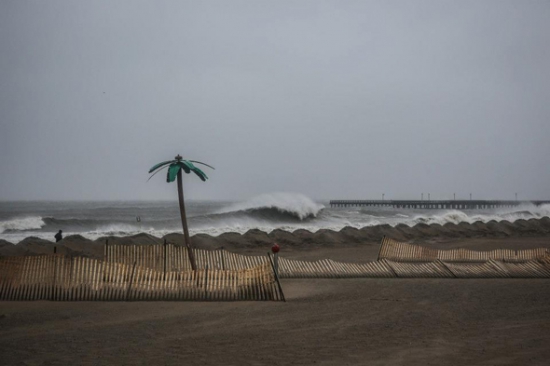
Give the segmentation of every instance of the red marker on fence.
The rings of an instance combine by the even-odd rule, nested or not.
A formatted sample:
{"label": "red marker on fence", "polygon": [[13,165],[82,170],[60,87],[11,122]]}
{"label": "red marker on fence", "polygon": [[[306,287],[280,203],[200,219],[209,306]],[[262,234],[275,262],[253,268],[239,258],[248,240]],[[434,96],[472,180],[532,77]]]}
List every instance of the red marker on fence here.
{"label": "red marker on fence", "polygon": [[274,255],[274,268],[277,275],[277,277],[279,273],[278,270],[278,252],[280,251],[280,247],[276,242],[271,248],[272,251]]}

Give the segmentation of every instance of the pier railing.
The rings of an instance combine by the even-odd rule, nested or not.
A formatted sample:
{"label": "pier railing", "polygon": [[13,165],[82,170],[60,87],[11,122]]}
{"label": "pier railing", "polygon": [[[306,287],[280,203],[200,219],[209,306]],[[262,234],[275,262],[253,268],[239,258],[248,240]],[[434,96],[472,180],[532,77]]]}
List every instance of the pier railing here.
{"label": "pier railing", "polygon": [[530,204],[538,206],[544,204],[550,204],[550,201],[539,200],[531,201],[494,200],[330,200],[330,207],[389,207],[403,209],[486,209],[512,207],[518,206],[524,204]]}

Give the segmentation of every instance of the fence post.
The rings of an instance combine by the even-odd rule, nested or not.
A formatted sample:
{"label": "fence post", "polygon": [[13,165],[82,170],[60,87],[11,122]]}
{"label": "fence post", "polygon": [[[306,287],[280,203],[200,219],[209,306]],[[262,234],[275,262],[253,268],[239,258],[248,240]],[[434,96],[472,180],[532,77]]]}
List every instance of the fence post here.
{"label": "fence post", "polygon": [[[55,254],[53,257],[53,279],[52,284],[51,299],[52,301],[55,300],[55,288],[56,284],[57,268],[57,257]],[[55,248],[54,246],[54,250],[55,252]]]}
{"label": "fence post", "polygon": [[206,301],[208,298],[208,292],[207,288],[208,284],[208,271],[209,267],[208,264],[206,264],[205,269],[205,279],[204,284],[205,290],[204,297]]}
{"label": "fence post", "polygon": [[108,238],[105,243],[104,252],[104,261],[107,262],[108,260]]}
{"label": "fence post", "polygon": [[221,258],[222,270],[225,270],[225,261],[224,257],[225,251],[223,245],[221,248]]}
{"label": "fence post", "polygon": [[384,235],[381,241],[381,242],[377,258],[377,261],[381,260],[380,259],[380,255],[385,242],[386,236]]}
{"label": "fence post", "polygon": [[167,258],[167,246],[166,248],[167,242],[165,238],[164,240],[163,249],[164,255],[163,253],[164,261],[163,266],[164,270],[163,281],[166,281],[166,276]]}
{"label": "fence post", "polygon": [[129,298],[132,284],[134,276],[136,266],[137,262],[138,261],[134,261],[133,267],[131,275],[130,280],[127,291],[126,297],[126,301],[129,301]]}
{"label": "fence post", "polygon": [[68,293],[69,299],[70,300],[72,300],[72,296],[71,295],[73,287],[73,277],[74,261],[74,257],[72,256],[67,257],[70,259],[70,265],[69,270],[70,268],[69,277],[69,282],[68,289],[69,295]]}
{"label": "fence post", "polygon": [[457,278],[457,277],[451,270],[447,265],[446,263],[438,259],[438,260],[434,261],[437,263],[438,261],[448,272],[449,273],[450,273],[453,278]]}
{"label": "fence post", "polygon": [[280,283],[278,274],[275,268],[273,261],[269,252],[268,251],[267,255],[273,271],[278,286],[279,292],[284,303],[285,302],[286,302],[282,288]]}
{"label": "fence post", "polygon": [[53,273],[53,279],[52,286],[51,299],[52,301],[55,300],[56,292],[56,287],[57,267],[57,258],[56,254],[57,252],[57,248],[58,247],[54,246],[54,251],[53,262],[54,266]]}

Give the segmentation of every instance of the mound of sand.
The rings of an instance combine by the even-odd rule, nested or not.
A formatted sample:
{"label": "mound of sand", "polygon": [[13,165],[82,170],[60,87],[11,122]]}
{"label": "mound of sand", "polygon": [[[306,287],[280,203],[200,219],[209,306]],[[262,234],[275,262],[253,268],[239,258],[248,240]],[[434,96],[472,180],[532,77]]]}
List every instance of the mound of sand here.
{"label": "mound of sand", "polygon": [[12,243],[2,239],[0,239],[0,248],[4,246],[10,245],[14,245]]}

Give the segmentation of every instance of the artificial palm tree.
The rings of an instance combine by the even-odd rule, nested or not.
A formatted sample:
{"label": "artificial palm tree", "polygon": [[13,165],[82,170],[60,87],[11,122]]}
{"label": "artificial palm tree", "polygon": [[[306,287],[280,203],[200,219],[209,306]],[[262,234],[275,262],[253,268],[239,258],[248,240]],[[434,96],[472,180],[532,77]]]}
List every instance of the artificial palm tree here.
{"label": "artificial palm tree", "polygon": [[214,169],[212,166],[198,161],[190,160],[185,160],[178,154],[173,160],[161,162],[152,167],[149,171],[149,173],[153,173],[149,179],[150,179],[156,174],[166,168],[167,168],[167,183],[173,182],[177,178],[178,193],[179,199],[180,213],[184,235],[185,244],[188,250],[188,254],[192,269],[192,270],[196,270],[196,263],[190,241],[186,217],[182,181],[182,170],[188,174],[192,171],[204,182],[208,178],[205,173],[194,165],[193,163],[201,164]]}

